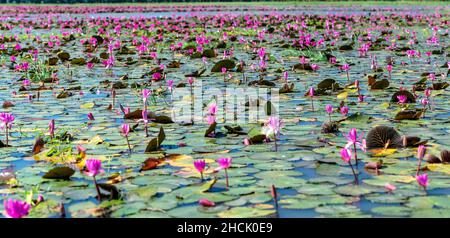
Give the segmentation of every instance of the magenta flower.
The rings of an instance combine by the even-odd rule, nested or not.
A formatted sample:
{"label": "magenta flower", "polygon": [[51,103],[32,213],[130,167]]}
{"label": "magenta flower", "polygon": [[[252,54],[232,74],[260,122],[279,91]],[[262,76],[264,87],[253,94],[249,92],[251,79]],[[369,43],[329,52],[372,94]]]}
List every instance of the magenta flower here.
{"label": "magenta flower", "polygon": [[388,189],[388,192],[392,192],[392,191],[396,190],[396,186],[393,185],[389,183],[386,183],[384,187],[387,191]]}
{"label": "magenta flower", "polygon": [[229,158],[219,158],[217,161],[218,165],[219,163],[219,169],[218,167],[219,171],[221,169],[227,169],[231,166],[232,162],[232,158],[228,157]]}
{"label": "magenta flower", "polygon": [[87,67],[89,70],[93,68],[94,67],[94,63],[90,62],[88,62],[87,65]]}
{"label": "magenta flower", "polygon": [[192,87],[193,82],[194,84],[194,79],[192,77],[188,77],[187,80],[188,84]]}
{"label": "magenta flower", "polygon": [[145,110],[147,106],[147,102],[146,104],[148,98],[152,93],[152,91],[148,89],[143,89],[142,92],[143,101],[144,105],[144,110]]}
{"label": "magenta flower", "polygon": [[283,74],[283,79],[284,77],[285,81],[287,81],[289,76],[288,71],[285,71]]}
{"label": "magenta flower", "polygon": [[92,113],[91,112],[87,114],[88,119],[91,120],[95,120],[95,119]]}
{"label": "magenta flower", "polygon": [[407,101],[407,96],[405,95],[398,95],[397,98],[399,102],[399,104],[405,104]]}
{"label": "magenta flower", "polygon": [[215,103],[211,103],[213,104],[210,104],[209,108],[209,112],[211,115],[215,115],[217,112],[217,104]]}
{"label": "magenta flower", "polygon": [[389,64],[389,65],[386,66],[387,71],[390,72],[392,71],[393,67],[393,66]]}
{"label": "magenta flower", "polygon": [[207,115],[206,119],[208,124],[211,125],[215,123],[216,121],[216,117],[213,115]]}
{"label": "magenta flower", "polygon": [[194,165],[195,169],[199,172],[201,176],[201,180],[203,181],[203,173],[206,167],[206,163],[205,160],[204,160],[199,159],[194,161]]}
{"label": "magenta flower", "polygon": [[344,106],[340,108],[340,111],[343,116],[346,116],[348,114],[349,110],[350,109],[346,106]]}
{"label": "magenta flower", "polygon": [[426,97],[429,98],[431,95],[431,88],[430,90],[429,88],[424,91]]}
{"label": "magenta flower", "polygon": [[351,149],[346,148],[342,148],[340,151],[341,158],[344,162],[348,163],[351,168],[352,172],[354,176],[354,181],[357,185],[358,181],[358,178],[356,174],[350,161],[351,161],[352,153]]}
{"label": "magenta flower", "polygon": [[172,93],[173,85],[174,81],[170,79],[167,81],[167,86],[170,92]]}
{"label": "magenta flower", "polygon": [[102,163],[100,160],[92,158],[86,160],[86,166],[87,170],[86,174],[89,176],[94,177],[100,173],[104,172],[104,170],[102,168]]}
{"label": "magenta flower", "polygon": [[5,129],[5,140],[7,147],[9,143],[9,131],[7,130],[10,130],[12,126],[12,124],[15,118],[12,114],[8,113],[0,113],[0,129]]}
{"label": "magenta flower", "polygon": [[314,107],[313,100],[314,94],[315,92],[314,87],[310,87],[309,91],[308,92],[309,95],[311,99],[311,103],[312,111],[314,111]]}
{"label": "magenta flower", "polygon": [[201,206],[208,207],[214,207],[215,205],[215,203],[214,202],[207,199],[201,198],[203,199],[199,199],[199,201],[198,201]]}
{"label": "magenta flower", "polygon": [[366,152],[366,149],[365,140],[362,140],[364,133],[362,132],[359,137],[355,128],[352,128],[348,133],[346,136],[344,133],[344,137],[347,139],[347,143],[345,146],[348,150],[352,145],[354,150],[355,155],[355,159],[356,165],[358,164],[357,151],[357,147],[359,147],[362,151]]}
{"label": "magenta flower", "polygon": [[102,168],[102,164],[100,160],[92,158],[89,159],[85,161],[87,162],[85,163],[87,171],[84,173],[87,174],[89,176],[93,177],[94,185],[96,188],[98,196],[98,200],[102,199],[101,198],[101,195],[95,176],[99,174],[104,172],[104,170]]}
{"label": "magenta flower", "polygon": [[129,132],[130,132],[130,128],[129,124],[122,124],[121,127],[121,132],[123,136],[128,136]]}
{"label": "magenta flower", "polygon": [[421,168],[421,163],[425,155],[426,151],[426,147],[423,145],[419,145],[417,151],[418,165],[416,173],[416,176],[420,174],[419,173]]}
{"label": "magenta flower", "polygon": [[418,159],[423,159],[426,151],[426,147],[424,145],[420,145],[418,146],[417,155]]}
{"label": "magenta flower", "polygon": [[128,136],[130,131],[130,128],[129,124],[122,124],[121,129],[121,133],[126,139],[129,150],[130,154],[131,152],[131,147],[130,145]]}
{"label": "magenta flower", "polygon": [[55,121],[53,118],[49,123],[49,132],[52,139],[54,137],[55,127]]}
{"label": "magenta flower", "polygon": [[332,105],[328,104],[328,106],[327,104],[325,108],[326,110],[326,111],[329,115],[330,123],[331,121],[331,114],[333,113],[333,109]]}
{"label": "magenta flower", "polygon": [[340,68],[344,71],[349,71],[350,69],[350,68],[349,64],[345,64]]}
{"label": "magenta flower", "polygon": [[420,186],[422,186],[425,190],[426,188],[429,184],[428,176],[426,173],[421,175],[416,175],[416,180]]}
{"label": "magenta flower", "polygon": [[319,65],[315,64],[311,64],[311,69],[314,71],[316,71],[320,69]]}
{"label": "magenta flower", "polygon": [[340,150],[340,152],[342,160],[348,163],[350,162],[352,155],[352,153],[350,149],[344,148]]}
{"label": "magenta flower", "polygon": [[224,169],[226,178],[226,185],[227,189],[229,186],[229,182],[227,170],[231,165],[232,161],[232,158],[228,158],[230,157],[226,158],[219,158],[217,161],[218,165],[219,163],[219,168],[216,169],[216,171],[223,169]]}
{"label": "magenta flower", "polygon": [[25,201],[9,199],[7,201],[5,198],[4,202],[4,206],[5,212],[4,210],[4,215],[9,218],[20,218],[24,217],[28,215],[31,208],[31,205],[25,202]]}
{"label": "magenta flower", "polygon": [[273,134],[274,135],[275,149],[277,152],[277,137],[284,125],[283,121],[277,117],[273,116],[269,116],[268,120],[265,127],[263,127],[263,131],[267,138],[271,135]]}
{"label": "magenta flower", "polygon": [[157,72],[155,72],[154,74],[153,72],[152,79],[154,81],[158,81],[163,78],[162,77],[161,73]]}

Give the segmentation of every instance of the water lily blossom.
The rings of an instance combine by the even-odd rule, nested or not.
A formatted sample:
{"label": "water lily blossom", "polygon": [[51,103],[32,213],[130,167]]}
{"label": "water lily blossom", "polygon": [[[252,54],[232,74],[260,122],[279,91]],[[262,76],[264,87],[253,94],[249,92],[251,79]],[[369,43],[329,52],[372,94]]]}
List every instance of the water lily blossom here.
{"label": "water lily blossom", "polygon": [[222,168],[225,172],[226,180],[226,186],[228,189],[229,185],[229,182],[227,170],[231,166],[232,162],[232,158],[228,158],[230,157],[226,158],[220,158],[216,161],[219,165],[219,168],[216,169],[216,171],[222,170]]}
{"label": "water lily blossom", "polygon": [[5,129],[5,139],[7,147],[9,143],[9,130],[10,130],[15,119],[14,115],[10,113],[0,113],[0,129]]}
{"label": "water lily blossom", "polygon": [[28,215],[31,208],[31,205],[25,202],[25,201],[9,199],[5,199],[4,202],[4,215],[9,218],[22,218],[27,216]]}
{"label": "water lily blossom", "polygon": [[419,174],[421,167],[421,163],[425,155],[426,151],[426,146],[422,145],[419,145],[417,151],[418,165],[416,173],[416,176],[419,175]]}
{"label": "water lily blossom", "polygon": [[358,164],[357,151],[357,147],[358,147],[363,151],[365,152],[366,151],[365,140],[362,139],[364,135],[363,131],[358,138],[358,135],[356,129],[357,128],[351,128],[347,135],[344,134],[344,136],[347,140],[347,145],[346,143],[345,148],[349,148],[353,146],[353,148],[355,156],[355,161],[356,165]]}
{"label": "water lily blossom", "polygon": [[122,124],[121,127],[121,133],[126,139],[129,150],[130,154],[131,152],[131,147],[130,145],[128,136],[130,131],[130,127],[129,124]]}
{"label": "water lily blossom", "polygon": [[49,133],[52,139],[53,139],[55,131],[55,121],[53,118],[49,123]]}
{"label": "water lily blossom", "polygon": [[201,200],[200,198],[198,202],[201,206],[206,207],[214,207],[215,205],[215,203],[214,202],[207,199],[202,198]]}
{"label": "water lily blossom", "polygon": [[386,183],[384,187],[388,192],[392,192],[392,191],[396,190],[396,186],[393,185],[389,183]]}
{"label": "water lily blossom", "polygon": [[104,172],[104,170],[102,168],[102,163],[100,160],[92,158],[88,159],[87,159],[85,164],[86,166],[87,171],[84,173],[87,175],[93,177],[94,183],[95,186],[97,191],[99,201],[101,198],[101,194],[96,180],[96,176],[99,174]]}
{"label": "water lily blossom", "polygon": [[428,176],[426,173],[421,175],[416,175],[416,179],[417,183],[421,186],[426,190],[426,189],[429,184],[429,181]]}
{"label": "water lily blossom", "polygon": [[330,123],[331,121],[331,115],[333,112],[333,106],[329,104],[325,107],[327,114],[328,112]]}
{"label": "water lily blossom", "polygon": [[206,167],[206,163],[205,160],[199,159],[194,161],[194,165],[195,169],[199,172],[201,176],[201,180],[203,181],[203,174]]}

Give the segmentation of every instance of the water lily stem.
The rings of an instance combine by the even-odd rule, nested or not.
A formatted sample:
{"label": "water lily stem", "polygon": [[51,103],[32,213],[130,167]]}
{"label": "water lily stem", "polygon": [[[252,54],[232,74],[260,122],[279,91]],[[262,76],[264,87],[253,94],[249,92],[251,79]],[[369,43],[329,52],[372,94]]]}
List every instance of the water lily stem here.
{"label": "water lily stem", "polygon": [[100,201],[101,199],[101,195],[96,179],[94,175],[93,177],[94,185],[95,185],[98,196],[98,200]]}
{"label": "water lily stem", "polygon": [[357,153],[356,144],[353,144],[354,148],[355,156],[355,162],[356,166],[358,166],[358,162]]}
{"label": "water lily stem", "polygon": [[416,176],[418,176],[421,168],[421,164],[422,160],[423,159],[419,158],[419,161],[416,173]]}
{"label": "water lily stem", "polygon": [[130,155],[131,153],[131,147],[129,141],[128,136],[124,136],[126,137],[127,144],[129,149]]}
{"label": "water lily stem", "polygon": [[8,133],[9,135],[8,129],[8,125],[6,125],[5,128],[5,134],[6,142],[6,146],[8,146],[9,141],[9,137]]}
{"label": "water lily stem", "polygon": [[225,169],[226,183],[226,187],[229,188],[229,181],[228,176],[227,169]]}
{"label": "water lily stem", "polygon": [[355,179],[355,184],[358,184],[358,178],[352,165],[350,161],[348,162],[350,166]]}

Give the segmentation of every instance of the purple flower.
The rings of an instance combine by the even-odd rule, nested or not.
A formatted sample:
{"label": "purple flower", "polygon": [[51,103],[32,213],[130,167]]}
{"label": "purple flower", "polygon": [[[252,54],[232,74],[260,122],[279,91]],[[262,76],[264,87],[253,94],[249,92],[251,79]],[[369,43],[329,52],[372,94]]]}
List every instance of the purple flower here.
{"label": "purple flower", "polygon": [[333,113],[333,109],[332,105],[328,104],[327,106],[326,104],[326,111],[328,114],[332,114]]}
{"label": "purple flower", "polygon": [[405,104],[407,101],[407,96],[405,95],[398,95],[397,98],[400,104]]}
{"label": "purple flower", "polygon": [[51,137],[55,136],[54,135],[55,129],[55,121],[53,118],[49,123],[49,132]]}
{"label": "purple flower", "polygon": [[92,177],[94,177],[100,173],[104,172],[103,168],[102,170],[102,165],[100,160],[92,158],[86,160],[86,166],[87,170],[86,174]]}
{"label": "purple flower", "polygon": [[151,94],[152,93],[151,90],[147,89],[143,89],[142,91],[143,101],[146,102],[146,101]]}
{"label": "purple flower", "polygon": [[363,141],[362,138],[364,134],[363,132],[360,134],[359,139],[357,133],[356,128],[352,128],[348,133],[346,136],[344,133],[344,137],[347,139],[347,143],[345,147],[345,148],[349,148],[350,146],[355,145],[361,148],[361,150],[365,151],[365,147],[364,144],[359,142],[359,141]]}
{"label": "purple flower", "polygon": [[92,113],[88,113],[87,116],[89,120],[95,120],[95,119]]}
{"label": "purple flower", "polygon": [[340,68],[344,71],[349,71],[350,70],[350,66],[347,64],[345,64]]}
{"label": "purple flower", "polygon": [[215,205],[215,203],[214,202],[207,199],[201,198],[203,199],[199,199],[199,201],[198,201],[201,206],[208,207],[214,207]]}
{"label": "purple flower", "polygon": [[206,165],[206,164],[205,160],[199,159],[194,161],[194,166],[198,172],[202,174],[204,172]]}
{"label": "purple flower", "polygon": [[340,111],[343,116],[346,116],[348,114],[349,110],[350,109],[346,106],[344,106],[340,108]]}
{"label": "purple flower", "polygon": [[11,126],[15,118],[12,114],[8,113],[0,113],[0,129],[2,129],[6,127],[11,128]]}
{"label": "purple flower", "polygon": [[215,115],[217,112],[217,104],[215,103],[211,103],[213,104],[210,104],[209,108],[209,112],[211,115]]}
{"label": "purple flower", "polygon": [[425,189],[429,184],[428,175],[426,174],[421,174],[423,175],[418,175],[416,176],[416,180],[420,186],[424,187]]}
{"label": "purple flower", "polygon": [[311,87],[308,92],[310,97],[313,97],[314,95],[315,90],[313,89],[315,88]]}
{"label": "purple flower", "polygon": [[219,170],[222,169],[227,169],[231,166],[232,160],[233,159],[229,157],[227,158],[220,158],[216,161],[219,165]]}
{"label": "purple flower", "polygon": [[122,124],[121,127],[121,133],[126,137],[127,137],[130,131],[130,127],[129,124]]}
{"label": "purple flower", "polygon": [[424,145],[420,145],[418,146],[417,155],[418,159],[421,159],[419,160],[423,159],[426,151],[426,147]]}
{"label": "purple flower", "polygon": [[342,160],[348,163],[351,159],[352,158],[352,154],[351,150],[347,148],[342,148],[340,152]]}
{"label": "purple flower", "polygon": [[4,208],[5,210],[4,215],[9,218],[20,218],[24,217],[28,215],[31,208],[30,204],[27,203],[23,201],[19,200],[7,199],[9,200],[4,200]]}

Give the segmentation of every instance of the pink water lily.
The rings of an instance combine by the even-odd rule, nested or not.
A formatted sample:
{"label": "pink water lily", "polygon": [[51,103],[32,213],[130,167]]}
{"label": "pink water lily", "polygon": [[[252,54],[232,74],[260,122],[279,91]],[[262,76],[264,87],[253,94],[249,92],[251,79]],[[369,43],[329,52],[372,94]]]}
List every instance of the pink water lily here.
{"label": "pink water lily", "polygon": [[325,107],[327,114],[328,112],[330,123],[331,121],[331,115],[333,112],[333,106],[329,104]]}
{"label": "pink water lily", "polygon": [[356,129],[357,128],[352,128],[348,133],[347,135],[343,134],[343,136],[347,139],[347,143],[345,146],[346,149],[351,148],[353,145],[353,148],[355,156],[355,161],[356,165],[358,164],[357,151],[357,147],[359,147],[362,151],[366,152],[366,146],[365,141],[363,138],[364,134],[362,131],[358,138],[358,135]]}
{"label": "pink water lily", "polygon": [[226,158],[220,158],[216,161],[219,165],[219,166],[215,171],[223,170],[225,171],[226,181],[226,186],[228,189],[229,185],[229,181],[228,176],[227,169],[231,167],[232,162],[232,158],[228,157]]}
{"label": "pink water lily", "polygon": [[5,129],[5,142],[7,147],[9,143],[9,131],[12,127],[12,125],[15,119],[14,115],[10,113],[0,113],[0,129]]}
{"label": "pink water lily", "polygon": [[131,152],[131,147],[128,136],[130,131],[130,127],[129,124],[122,124],[121,127],[121,133],[126,139],[129,150],[130,154]]}
{"label": "pink water lily", "polygon": [[205,160],[199,159],[194,161],[194,165],[195,169],[199,172],[201,176],[201,180],[203,181],[203,173],[206,167],[206,163]]}
{"label": "pink water lily", "polygon": [[98,200],[101,200],[101,194],[97,183],[96,176],[99,174],[104,172],[104,170],[102,168],[102,163],[100,160],[92,158],[88,159],[87,159],[85,163],[87,171],[84,173],[87,174],[89,176],[93,177],[94,185],[96,188],[98,196]]}
{"label": "pink water lily", "polygon": [[417,151],[418,164],[416,174],[416,176],[420,174],[419,173],[421,168],[421,163],[425,155],[426,151],[426,146],[422,145],[419,145]]}
{"label": "pink water lily", "polygon": [[198,202],[201,206],[206,207],[214,207],[215,205],[215,203],[214,202],[207,199],[202,198],[201,200],[200,198]]}
{"label": "pink water lily", "polygon": [[398,95],[397,97],[399,104],[405,104],[407,101],[407,96],[405,95]]}
{"label": "pink water lily", "polygon": [[31,208],[31,205],[25,202],[25,201],[9,199],[5,199],[4,202],[4,215],[9,218],[22,218],[27,216],[28,215]]}
{"label": "pink water lily", "polygon": [[395,189],[396,191],[396,186],[393,185],[389,183],[386,183],[384,187],[386,187],[384,188],[390,192],[394,191]]}
{"label": "pink water lily", "polygon": [[425,189],[426,189],[429,184],[428,176],[426,173],[421,175],[416,175],[416,179],[417,183]]}
{"label": "pink water lily", "polygon": [[54,137],[55,129],[55,121],[53,118],[49,123],[49,132],[52,139]]}
{"label": "pink water lily", "polygon": [[95,119],[92,113],[88,113],[87,116],[89,120],[95,120]]}

